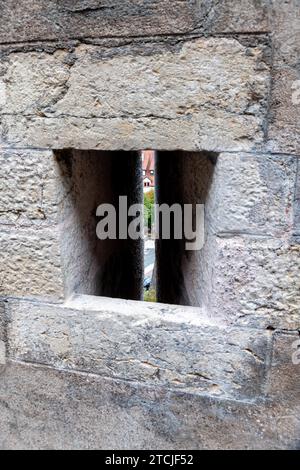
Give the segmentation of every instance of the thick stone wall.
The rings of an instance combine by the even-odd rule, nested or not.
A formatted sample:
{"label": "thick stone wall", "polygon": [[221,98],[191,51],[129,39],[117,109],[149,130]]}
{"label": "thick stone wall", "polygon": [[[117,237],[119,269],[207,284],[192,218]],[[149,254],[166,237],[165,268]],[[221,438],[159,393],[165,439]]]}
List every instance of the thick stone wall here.
{"label": "thick stone wall", "polygon": [[244,45],[234,38],[198,38],[186,40],[160,40],[146,44],[140,41],[129,45],[77,45],[70,51],[59,49],[50,53],[37,51],[25,53],[7,52],[2,69],[2,87],[5,102],[1,108],[3,144],[26,147],[51,147],[55,141],[56,148],[77,148],[111,150],[134,150],[142,148],[198,150],[250,150],[262,144],[264,137],[264,117],[266,112],[268,91],[270,87],[270,70],[265,61],[265,44]]}
{"label": "thick stone wall", "polygon": [[[299,372],[300,290],[299,70],[300,0],[275,1],[261,0],[185,0],[125,0],[112,5],[95,0],[14,2],[1,0],[0,54],[0,448],[109,448],[124,449],[257,448],[294,449],[300,446]],[[113,200],[116,190],[126,189],[135,203],[141,197],[133,183],[137,151],[146,148],[158,150],[160,177],[174,183],[181,168],[180,190],[168,196],[205,204],[205,245],[199,253],[176,252],[178,275],[173,281],[175,303],[189,303],[195,307],[145,303],[84,295],[102,293],[111,297],[122,296],[108,284],[95,286],[93,275],[116,250],[109,247],[101,253],[94,244],[86,211],[93,213],[99,198]],[[126,247],[129,257],[125,267],[131,298],[140,298],[141,245]],[[113,160],[127,158],[123,151],[130,151],[119,177],[113,178]],[[117,277],[120,264],[114,262],[104,274],[110,279]],[[175,252],[158,251],[161,263]],[[166,197],[161,185],[161,198]]]}

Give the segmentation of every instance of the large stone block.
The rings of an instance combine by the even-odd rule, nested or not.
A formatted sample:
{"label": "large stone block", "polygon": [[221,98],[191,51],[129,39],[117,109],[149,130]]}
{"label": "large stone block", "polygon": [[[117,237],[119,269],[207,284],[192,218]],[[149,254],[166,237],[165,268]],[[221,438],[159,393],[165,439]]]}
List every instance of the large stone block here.
{"label": "large stone block", "polygon": [[286,1],[276,0],[272,2],[271,19],[272,25],[273,58],[276,66],[283,65],[296,66],[299,64],[300,54],[300,4],[299,0],[284,0]]}
{"label": "large stone block", "polygon": [[[291,407],[269,402],[253,403],[224,400],[166,389],[159,387],[154,388],[135,383],[105,379],[96,375],[61,371],[47,367],[10,363],[0,380],[0,417],[1,421],[0,438],[0,449],[110,449],[115,450],[156,449],[244,449],[299,449],[299,421],[284,418],[291,414]],[[299,407],[296,402],[293,409],[293,413],[299,413]]]}
{"label": "large stone block", "polygon": [[[278,401],[295,403],[299,400],[300,386],[300,332],[292,332],[288,334],[280,332],[275,332],[274,336],[272,360],[270,369],[268,375],[267,393]],[[293,416],[298,420],[298,424],[300,427],[300,415]]]}
{"label": "large stone block", "polygon": [[267,0],[227,0],[220,2],[214,1],[200,0],[200,5],[206,4],[206,5],[210,4],[206,20],[207,25],[207,29],[214,33],[264,33],[269,32],[271,27],[270,16],[270,2]]}
{"label": "large stone block", "polygon": [[58,299],[62,297],[64,292],[63,281],[63,276],[60,259],[60,252],[59,235],[56,229],[21,229],[17,230],[5,229],[0,230],[0,250],[1,254],[0,271],[0,296],[26,296],[31,297],[36,296],[44,298]]}
{"label": "large stone block", "polygon": [[243,0],[238,2],[234,0],[228,0],[220,2],[216,0],[147,0],[124,0],[111,4],[104,4],[99,0],[64,0],[56,1],[36,0],[29,2],[25,0],[21,0],[17,3],[12,0],[0,1],[2,16],[0,38],[0,44],[19,42],[89,38],[147,36],[191,33],[197,30],[204,33],[241,32],[251,33],[268,31],[268,0]]}
{"label": "large stone block", "polygon": [[59,222],[61,218],[61,206],[65,195],[64,182],[62,172],[62,167],[59,167],[55,158],[51,151],[21,150],[11,150],[7,149],[0,152],[0,224],[28,226],[35,224],[43,226]]}
{"label": "large stone block", "polygon": [[5,334],[5,327],[6,323],[5,318],[5,307],[4,300],[2,299],[0,299],[0,340],[4,340],[6,335]]}
{"label": "large stone block", "polygon": [[233,323],[249,327],[295,329],[300,327],[299,311],[300,299],[299,281],[300,263],[299,249],[300,245],[297,239],[289,241],[268,239],[263,237],[259,238],[244,237],[222,238],[210,236],[207,241],[202,251],[200,261],[202,261],[201,273],[199,277],[199,287],[204,303],[211,313]]}
{"label": "large stone block", "polygon": [[297,237],[300,237],[300,158],[297,159],[298,166],[296,183],[296,187],[294,205],[294,232]]}
{"label": "large stone block", "polygon": [[[206,201],[206,222],[215,233],[224,236],[242,234],[251,236],[288,236],[293,222],[293,206],[297,169],[297,159],[292,157],[284,156],[253,155],[247,154],[220,154],[217,159],[208,186]],[[203,171],[198,177],[203,179]]]}
{"label": "large stone block", "polygon": [[22,0],[17,3],[12,0],[6,0],[0,2],[2,12],[0,42],[5,43],[12,42],[66,39],[79,38],[93,38],[119,36],[139,36],[163,34],[176,34],[192,31],[197,25],[197,12],[195,2],[191,0],[184,1],[176,0],[151,0],[146,2],[142,0],[124,0],[111,4],[98,0],[62,0],[58,2],[54,0],[35,0],[30,2]]}
{"label": "large stone block", "polygon": [[300,72],[295,68],[286,67],[273,70],[273,84],[271,97],[268,136],[268,146],[271,151],[299,155],[300,153],[300,122],[299,118],[300,114]]}
{"label": "large stone block", "polygon": [[3,65],[2,84],[4,98],[1,111],[2,141],[19,146],[114,150],[125,150],[146,148],[196,150],[248,150],[263,142],[266,106],[269,89],[269,69],[261,60],[263,46],[248,48],[234,39],[223,38],[193,40],[175,44],[151,44],[111,48],[84,45],[78,46],[71,58],[67,51],[58,51],[52,54],[34,52],[10,54]]}
{"label": "large stone block", "polygon": [[296,199],[294,203],[295,218],[295,222],[294,226],[295,234],[297,237],[300,237],[300,199]]}
{"label": "large stone block", "polygon": [[5,366],[6,362],[6,320],[5,307],[4,303],[0,298],[0,374],[1,372],[3,367]]}
{"label": "large stone block", "polygon": [[80,370],[99,374],[105,376],[176,388],[196,393],[209,393],[213,396],[252,398],[261,394],[264,380],[266,358],[269,352],[269,337],[268,332],[214,326],[206,317],[201,321],[201,309],[187,308],[185,313],[183,308],[158,305],[146,306],[140,303],[85,297],[83,302],[74,301],[66,306],[57,306],[40,303],[22,302],[10,302],[8,334],[11,358],[27,362],[48,364],[61,368]]}
{"label": "large stone block", "polygon": [[283,1],[277,0],[273,2],[272,15],[272,32],[273,54],[274,70],[272,80],[273,84],[270,107],[269,148],[274,152],[278,152],[300,154],[300,129],[299,125],[300,107],[300,78],[299,71],[300,49],[300,4],[299,0],[289,0]]}

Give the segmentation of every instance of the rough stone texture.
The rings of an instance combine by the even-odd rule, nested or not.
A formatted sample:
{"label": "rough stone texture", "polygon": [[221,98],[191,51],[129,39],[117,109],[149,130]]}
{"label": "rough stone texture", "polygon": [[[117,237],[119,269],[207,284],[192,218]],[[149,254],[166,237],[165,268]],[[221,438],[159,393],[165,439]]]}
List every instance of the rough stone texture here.
{"label": "rough stone texture", "polygon": [[[184,202],[205,203],[206,216],[205,221],[206,236],[204,248],[201,252],[183,253],[178,267],[178,254],[171,270],[185,294],[184,299],[195,305],[204,305],[211,314],[221,318],[225,321],[253,327],[265,328],[269,326],[290,329],[300,328],[299,309],[300,300],[299,277],[300,268],[298,226],[299,228],[299,175],[296,170],[300,160],[296,157],[241,154],[230,154],[210,155],[186,154],[170,155],[170,168],[164,172],[170,176],[166,186],[171,181],[177,192],[184,191]],[[175,174],[179,179],[174,181],[171,167],[176,169]],[[184,182],[181,188],[180,183],[183,177]]]}
{"label": "rough stone texture", "polygon": [[[300,98],[299,51],[300,39],[300,0],[125,0],[110,4],[105,0],[0,1],[0,253],[0,449],[34,448],[198,449],[293,449],[300,448],[299,365],[292,362],[294,346],[299,340],[300,271],[299,114]],[[81,296],[56,304],[73,291],[129,298],[119,287],[127,284],[137,288],[130,275],[141,274],[141,250],[125,247],[126,257],[107,246],[99,254],[95,248],[95,210],[100,198],[112,200],[120,190],[128,191],[133,198],[139,194],[132,182],[137,176],[136,165],[115,166],[99,158],[109,151],[136,150],[144,148],[159,149],[160,197],[206,203],[206,242],[202,252],[186,253],[178,243],[159,251],[158,263],[163,266],[167,301],[200,306],[192,308]],[[124,157],[136,159],[136,152]],[[105,152],[81,152],[86,149]]]}
{"label": "rough stone texture", "polygon": [[[278,156],[265,154],[229,153],[213,154],[209,153],[167,152],[160,154],[166,165],[165,174],[159,180],[160,186],[164,184],[168,195],[171,191],[169,185],[176,186],[176,194],[172,203],[181,198],[179,192],[183,193],[181,197],[184,203],[201,203],[205,205],[205,220],[206,228],[220,236],[236,236],[237,234],[249,236],[263,236],[289,238],[292,234],[297,212],[293,210],[294,200],[300,198],[298,167],[298,158],[288,155]],[[176,166],[176,171],[172,171]]]}
{"label": "rough stone texture", "polygon": [[243,234],[249,236],[270,236],[288,238],[291,233],[294,221],[293,203],[295,195],[295,188],[297,173],[297,158],[286,156],[278,156],[239,154],[219,154],[214,168],[206,200],[207,221],[214,233],[224,236]]}
{"label": "rough stone texture", "polygon": [[[114,202],[114,189],[119,194],[129,194],[131,202],[141,203],[140,189],[135,191],[139,177],[129,165],[134,166],[139,158],[136,154],[130,159],[128,155],[94,152],[53,154],[49,151],[6,149],[0,153],[0,223],[4,232],[1,246],[3,250],[11,242],[10,251],[1,258],[2,276],[1,294],[6,293],[13,295],[47,295],[57,293],[57,299],[61,297],[63,278],[67,295],[75,291],[87,294],[114,296],[141,299],[142,271],[142,242],[136,242],[110,243],[100,243],[96,235],[96,208],[102,203]],[[26,272],[28,284],[17,291]],[[26,231],[24,227],[42,229],[49,227],[48,231]],[[121,264],[119,258],[128,252],[126,260]],[[44,256],[45,272],[41,277]],[[106,277],[104,286],[100,276]],[[5,241],[6,229],[10,232]],[[133,182],[129,188],[128,182],[129,178]],[[107,264],[114,266],[108,270]],[[6,260],[10,259],[8,268]],[[17,278],[12,279],[18,271]],[[126,180],[127,188],[123,187]],[[9,285],[9,292],[5,290]],[[51,273],[46,272],[51,268]],[[119,171],[122,177],[118,177]]]}
{"label": "rough stone texture", "polygon": [[22,0],[16,4],[13,0],[0,1],[3,22],[0,38],[1,43],[28,41],[35,41],[48,39],[53,40],[71,38],[123,36],[142,36],[146,35],[183,33],[191,31],[195,28],[197,19],[195,5],[196,1],[164,0],[159,1],[151,0],[146,2],[142,0],[123,0],[119,2],[110,3],[99,0],[62,0],[58,1],[36,0],[29,3],[25,0]]}
{"label": "rough stone texture", "polygon": [[242,0],[238,1],[234,0],[226,0],[221,2],[207,1],[199,1],[200,5],[210,3],[211,7],[208,14],[207,21],[208,29],[213,33],[262,33],[270,31],[271,24],[270,23],[270,0]]}
{"label": "rough stone texture", "polygon": [[95,298],[93,302],[95,311],[88,311],[88,305],[80,308],[71,308],[26,302],[10,303],[9,325],[8,329],[10,354],[13,359],[36,363],[52,364],[60,368],[68,368],[100,374],[105,376],[148,383],[155,385],[166,385],[195,393],[207,392],[213,395],[227,397],[252,398],[260,394],[264,380],[265,364],[269,349],[267,332],[259,333],[255,330],[232,329],[217,327],[207,321],[201,322],[200,312],[192,310],[187,312],[185,322],[177,311],[163,306],[146,310],[133,303],[127,306],[125,302],[114,305],[113,301],[99,301]]}
{"label": "rough stone texture", "polygon": [[6,330],[6,319],[4,302],[0,299],[0,371],[1,373],[3,367],[6,363],[6,337],[7,339]]}
{"label": "rough stone texture", "polygon": [[295,212],[295,235],[298,237],[300,237],[300,199],[296,199],[294,204]]}
{"label": "rough stone texture", "polygon": [[201,255],[202,263],[202,277],[197,281],[202,292],[203,301],[211,313],[235,324],[264,328],[268,327],[288,329],[295,329],[300,327],[299,311],[300,297],[299,281],[300,259],[299,253],[300,247],[299,240],[282,241],[265,238],[256,238],[238,236],[233,238],[209,237]]}
{"label": "rough stone texture", "polygon": [[294,204],[294,234],[299,237],[300,235],[300,158],[298,158],[297,161],[297,167],[298,165],[297,171],[296,186]]}
{"label": "rough stone texture", "polygon": [[[300,327],[299,332],[284,334],[274,333],[273,352],[271,365],[268,376],[268,387],[267,392],[278,400],[284,401],[288,400],[295,403],[299,402],[300,390],[300,378],[299,374],[300,370]],[[293,363],[293,356],[297,350],[296,343],[298,343],[298,364]],[[298,428],[300,428],[300,416],[295,414],[294,418],[298,423]],[[285,392],[283,395],[283,389]]]}
{"label": "rough stone texture", "polygon": [[274,57],[274,63],[276,66],[287,65],[293,67],[299,65],[300,53],[300,4],[299,0],[274,0],[273,3],[271,12],[272,18],[271,17],[272,27],[271,26],[272,33],[273,51]]}
{"label": "rough stone texture", "polygon": [[147,0],[124,0],[112,3],[95,0],[62,0],[58,1],[36,0],[29,2],[22,0],[17,3],[12,0],[0,1],[2,16],[2,25],[0,35],[0,43],[4,44],[8,43],[46,40],[63,40],[73,38],[88,38],[138,36],[191,33],[197,30],[206,34],[228,32],[263,32],[268,31],[269,18],[269,0],[243,0],[238,2],[231,0],[222,1],[214,0]]}
{"label": "rough stone texture", "polygon": [[[222,154],[175,152],[159,152],[157,167],[158,200],[160,204],[205,204],[205,245],[202,251],[186,251],[184,242],[180,240],[159,240],[158,245],[158,295],[161,302],[199,306],[204,305],[225,319],[234,321],[241,316],[250,314],[252,326],[271,323],[275,320],[276,325],[292,323],[297,320],[299,306],[298,279],[300,266],[297,240],[293,238],[298,218],[297,203],[293,202],[297,185],[297,157],[242,154]],[[273,271],[276,265],[277,275]]]}
{"label": "rough stone texture", "polygon": [[69,53],[60,50],[53,54],[39,53],[10,53],[3,66],[2,81],[5,90],[6,103],[2,108],[2,137],[5,142],[20,146],[99,149],[108,150],[151,148],[196,150],[200,148],[211,150],[248,150],[263,141],[265,109],[269,86],[269,69],[262,59],[262,46],[247,48],[234,39],[198,39],[170,47],[162,45],[156,49],[153,45],[132,49],[121,46],[111,54],[99,47],[82,45],[77,47],[71,63]]}
{"label": "rough stone texture", "polygon": [[300,122],[299,118],[300,110],[300,70],[286,67],[273,70],[273,88],[271,98],[270,110],[271,110],[269,130],[268,135],[269,139],[268,146],[272,152],[279,152],[300,155]]}
{"label": "rough stone texture", "polygon": [[37,225],[42,226],[50,225],[61,221],[61,210],[63,200],[67,191],[61,183],[62,175],[54,157],[52,151],[20,150],[11,150],[8,149],[0,151],[0,225],[25,226]]}
{"label": "rough stone texture", "polygon": [[[182,449],[299,449],[299,425],[293,427],[292,414],[299,413],[299,405],[296,403],[283,406],[277,402],[246,403],[233,401],[227,401],[178,392],[159,387],[147,387],[137,384],[105,379],[92,375],[66,372],[29,365],[10,363],[0,380],[0,413],[1,421],[0,448],[7,449]],[[11,400],[11,390],[14,390],[14,400]]]}
{"label": "rough stone texture", "polygon": [[134,204],[143,204],[142,186],[140,183],[142,179],[140,157],[138,153],[87,151],[64,151],[55,153],[61,170],[61,191],[65,188],[69,188],[66,194],[62,208],[61,216],[63,221],[61,228],[61,256],[66,288],[66,295],[77,293],[141,300],[143,293],[143,239],[133,240],[129,239],[121,240],[98,240],[96,231],[97,225],[101,218],[96,216],[98,207],[102,204],[113,204],[118,214],[119,195],[126,196],[128,207]]}
{"label": "rough stone texture", "polygon": [[0,232],[1,269],[0,286],[0,296],[26,296],[30,297],[34,296],[57,299],[63,296],[64,292],[63,283],[63,277],[61,268],[59,235],[55,229],[23,229],[18,231],[2,228]]}
{"label": "rough stone texture", "polygon": [[300,132],[299,122],[300,106],[300,76],[299,72],[300,56],[300,4],[299,0],[287,0],[283,1],[277,0],[273,2],[272,17],[273,70],[272,75],[273,84],[270,105],[269,148],[276,152],[300,154],[300,142],[299,138]]}

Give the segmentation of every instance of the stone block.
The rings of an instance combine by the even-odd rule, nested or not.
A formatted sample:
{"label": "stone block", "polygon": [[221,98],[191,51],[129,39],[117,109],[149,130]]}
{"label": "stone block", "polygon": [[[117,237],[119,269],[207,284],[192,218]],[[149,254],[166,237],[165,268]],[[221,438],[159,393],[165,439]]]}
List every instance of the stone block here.
{"label": "stone block", "polygon": [[184,313],[184,308],[159,305],[144,305],[140,303],[87,297],[86,303],[73,303],[63,306],[26,302],[10,302],[8,335],[10,347],[10,357],[15,360],[50,365],[60,368],[77,370],[154,385],[160,385],[196,393],[208,393],[214,396],[252,398],[261,394],[261,389],[264,382],[265,364],[269,349],[269,332],[215,326],[207,319],[201,320],[201,309],[188,308]]}
{"label": "stone block", "polygon": [[175,44],[149,44],[145,46],[108,48],[85,45],[78,46],[72,56],[72,65],[67,51],[57,51],[52,54],[34,52],[10,54],[6,59],[2,76],[6,104],[2,108],[2,140],[17,147],[67,148],[113,150],[138,150],[142,148],[197,150],[250,150],[264,140],[264,123],[270,80],[269,68],[261,64],[262,50],[260,46],[249,48],[230,38],[203,38]]}
{"label": "stone block", "polygon": [[61,267],[59,235],[57,229],[23,229],[17,230],[5,229],[1,229],[0,234],[0,249],[1,255],[0,276],[0,296],[32,297],[34,296],[51,299],[59,299],[63,297],[64,289],[63,275]]}
{"label": "stone block", "polygon": [[269,17],[269,2],[265,0],[243,0],[238,2],[234,0],[228,0],[221,2],[217,0],[157,0],[125,0],[111,4],[104,4],[99,0],[62,0],[58,1],[34,0],[29,3],[24,0],[20,0],[17,4],[12,0],[1,1],[2,19],[2,26],[0,34],[0,43],[4,44],[18,42],[77,39],[92,39],[112,37],[131,37],[181,34],[192,33],[196,31],[208,33],[259,33],[268,31]]}
{"label": "stone block", "polygon": [[279,66],[286,65],[295,67],[299,64],[300,54],[300,4],[299,0],[286,0],[284,1],[276,0],[272,2],[271,16],[272,14],[272,33],[273,53],[274,65]]}
{"label": "stone block", "polygon": [[294,233],[296,237],[300,237],[300,158],[298,158],[297,161],[298,168],[297,172],[296,185],[295,195],[294,202]]}
{"label": "stone block", "polygon": [[5,307],[4,303],[1,299],[0,302],[0,372],[1,374],[2,370],[6,363],[6,322]]}
{"label": "stone block", "polygon": [[270,327],[290,330],[300,328],[299,311],[300,298],[299,283],[300,261],[299,251],[300,245],[297,239],[289,241],[239,236],[231,238],[222,238],[210,236],[201,252],[202,270],[199,277],[199,289],[201,289],[203,301],[212,314],[232,323],[249,327],[260,328]]}
{"label": "stone block", "polygon": [[[214,167],[206,198],[206,222],[214,232],[221,236],[239,235],[255,236],[284,237],[289,235],[293,222],[293,206],[297,167],[297,159],[292,157],[284,156],[254,155],[246,154],[220,154]],[[203,172],[198,176],[203,178]]]}
{"label": "stone block", "polygon": [[273,83],[270,106],[270,118],[268,133],[268,148],[273,152],[300,155],[300,123],[299,119],[300,111],[300,73],[296,69],[285,67],[273,70]]}
{"label": "stone block", "polygon": [[213,1],[210,2],[204,1],[198,3],[202,4],[206,4],[210,3],[210,7],[206,21],[207,23],[207,28],[213,33],[264,33],[269,32],[271,28],[270,19],[270,2],[267,0],[242,0],[238,1],[234,0],[226,0],[221,2]]}
{"label": "stone block", "polygon": [[6,225],[23,226],[21,227],[35,225],[44,226],[60,222],[61,218],[61,207],[65,191],[63,178],[61,172],[61,167],[58,166],[55,157],[51,151],[21,150],[2,149],[0,153],[0,224]]}
{"label": "stone block", "polygon": [[76,38],[125,37],[184,33],[192,31],[197,25],[197,12],[194,0],[183,1],[179,0],[151,0],[146,2],[142,0],[125,0],[111,4],[98,0],[62,0],[58,2],[54,0],[36,0],[29,2],[25,0],[21,0],[17,3],[12,0],[1,1],[2,19],[2,26],[0,36],[0,43],[54,40],[62,40]]}
{"label": "stone block", "polygon": [[[280,449],[285,450],[299,448],[299,423],[294,420],[284,419],[292,410],[277,403],[261,403],[224,400],[175,391],[159,387],[155,388],[136,383],[107,379],[95,375],[54,370],[48,367],[20,364],[11,362],[1,377],[0,384],[0,417],[1,421],[0,440],[0,449],[92,449],[119,450],[168,449],[172,450],[207,449]],[[299,406],[295,403],[294,412],[299,412]],[[14,400],[10,398],[14,390]]]}
{"label": "stone block", "polygon": [[[296,403],[299,398],[300,384],[300,333],[294,332],[287,333],[275,332],[274,336],[272,360],[268,375],[268,389],[267,391],[269,395],[275,397],[275,399],[284,403]],[[298,417],[298,423],[300,426],[299,415]]]}

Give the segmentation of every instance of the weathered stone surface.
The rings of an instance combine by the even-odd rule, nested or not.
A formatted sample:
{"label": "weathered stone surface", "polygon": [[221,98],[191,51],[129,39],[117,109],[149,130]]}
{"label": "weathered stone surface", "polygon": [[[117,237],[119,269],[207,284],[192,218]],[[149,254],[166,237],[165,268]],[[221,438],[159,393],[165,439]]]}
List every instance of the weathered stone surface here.
{"label": "weathered stone surface", "polygon": [[113,239],[100,240],[97,236],[97,225],[100,220],[96,215],[98,207],[102,204],[113,204],[117,211],[120,195],[127,197],[127,206],[143,203],[141,158],[138,152],[68,151],[56,152],[57,161],[64,176],[60,179],[61,190],[66,193],[62,206],[61,218],[63,221],[61,227],[61,256],[66,284],[66,295],[76,293],[141,300],[143,293],[143,248],[144,244],[142,239]]}
{"label": "weathered stone surface", "polygon": [[[283,402],[292,402],[296,403],[299,401],[300,391],[300,333],[295,332],[287,334],[275,332],[274,336],[272,360],[270,369],[268,375],[268,388],[267,393],[275,397],[276,400],[280,400]],[[297,419],[299,429],[300,427],[300,416],[295,414],[294,419]]]}
{"label": "weathered stone surface", "polygon": [[287,0],[283,2],[277,0],[273,2],[272,23],[272,36],[274,69],[273,74],[273,87],[270,106],[269,147],[272,151],[278,152],[300,154],[300,129],[299,125],[300,107],[300,76],[299,72],[300,56],[300,4],[299,0]]}
{"label": "weathered stone surface", "polygon": [[269,135],[270,143],[270,148],[274,151],[286,152],[300,154],[300,142],[299,138],[300,132],[299,124],[300,106],[300,77],[298,67],[300,59],[300,19],[299,15],[300,9],[300,4],[298,0],[290,0],[283,2],[276,0],[273,6],[273,34],[272,36],[274,61],[275,67],[273,75],[273,87],[271,105],[271,122]]}
{"label": "weathered stone surface", "polygon": [[300,74],[298,70],[288,67],[276,69],[273,72],[273,85],[270,108],[271,112],[268,136],[269,141],[268,146],[271,151],[300,155],[300,149]]}
{"label": "weathered stone surface", "polygon": [[[293,222],[293,206],[297,169],[297,159],[292,157],[284,156],[253,155],[247,154],[220,154],[213,169],[211,181],[209,181],[206,200],[207,223],[213,231],[219,235],[226,236],[241,234],[249,236],[289,236]],[[199,178],[203,178],[203,172],[199,173]]]}
{"label": "weathered stone surface", "polygon": [[[0,377],[0,417],[1,421],[0,442],[0,449],[175,449],[299,449],[299,423],[289,418],[294,413],[299,414],[299,405],[282,407],[279,403],[247,403],[216,399],[178,392],[172,392],[168,389],[148,387],[128,382],[111,380],[87,374],[71,373],[40,367],[11,363]],[[14,400],[10,398],[14,390]]]}
{"label": "weathered stone surface", "polygon": [[270,21],[270,0],[226,0],[221,2],[207,1],[199,2],[205,4],[211,3],[211,7],[208,13],[207,20],[207,29],[215,33],[220,33],[224,32],[229,33],[261,33],[270,31],[271,26]]}
{"label": "weathered stone surface", "polygon": [[6,363],[6,345],[4,341],[2,340],[0,340],[0,374],[2,370],[5,367]]}
{"label": "weathered stone surface", "polygon": [[298,237],[300,237],[300,199],[296,199],[294,204],[295,218],[295,226],[294,224],[295,235]]}
{"label": "weathered stone surface", "polygon": [[4,302],[0,299],[0,374],[3,367],[6,363],[6,319]]}
{"label": "weathered stone surface", "polygon": [[[300,30],[300,0],[125,0],[111,4],[98,0],[0,1],[1,16],[0,43],[0,448],[101,448],[124,449],[255,448],[300,449],[299,395],[300,329],[300,186],[299,182]],[[195,308],[142,303],[79,295],[61,304],[57,303],[74,292],[131,298],[127,288],[142,280],[141,245],[99,245],[95,234],[97,204],[112,201],[121,190],[135,200],[142,197],[135,182],[140,180],[137,153],[122,155],[129,165],[119,166],[123,150],[138,150],[151,147],[160,151],[156,162],[160,175],[158,196],[206,205],[206,242],[202,251],[190,253],[180,249],[158,250],[158,287],[166,279],[166,292],[171,284],[178,303],[200,305]],[[113,165],[108,150],[117,150]]]}
{"label": "weathered stone surface", "polygon": [[0,1],[2,14],[0,39],[1,43],[51,39],[52,40],[72,38],[82,38],[87,37],[92,38],[118,36],[142,36],[147,35],[183,33],[192,31],[197,23],[197,12],[194,0],[181,1],[177,0],[151,0],[146,2],[142,0],[123,0],[112,4],[98,0],[62,0],[58,2],[54,0],[36,0],[30,2],[22,0],[17,3],[12,0]]}
{"label": "weathered stone surface", "polygon": [[294,203],[294,233],[295,235],[300,237],[300,157],[299,159],[298,157],[297,162],[298,167],[297,172],[296,187]]}
{"label": "weathered stone surface", "polygon": [[60,257],[59,235],[55,229],[28,229],[12,230],[3,228],[0,232],[0,247],[1,257],[0,270],[1,274],[0,281],[0,296],[29,296],[27,297],[37,296],[43,298],[59,298],[63,296],[63,276],[61,268]]}
{"label": "weathered stone surface", "polygon": [[267,333],[241,329],[217,327],[207,321],[201,321],[201,310],[193,309],[188,310],[182,319],[181,307],[153,306],[149,308],[137,303],[117,302],[95,298],[86,301],[93,302],[93,310],[88,310],[88,305],[72,303],[73,308],[26,302],[10,302],[8,332],[11,358],[19,360],[54,365],[60,368],[75,369],[100,374],[104,376],[136,381],[157,385],[163,385],[197,393],[207,392],[212,395],[228,397],[252,398],[260,394],[264,380],[265,364],[269,345]]}
{"label": "weathered stone surface", "polygon": [[36,224],[45,226],[60,221],[62,203],[66,190],[64,190],[63,179],[55,158],[51,151],[21,150],[11,150],[8,149],[0,151],[0,224],[9,225],[13,225],[30,226]]}
{"label": "weathered stone surface", "polygon": [[2,108],[2,140],[18,146],[100,149],[104,150],[152,148],[194,150],[200,149],[215,150],[248,150],[263,141],[265,110],[269,87],[269,69],[261,60],[261,46],[249,48],[240,44],[236,39],[195,39],[172,47],[161,46],[155,51],[149,45],[143,49],[117,48],[112,55],[97,46],[77,46],[73,65],[69,64],[70,58],[66,51],[58,51],[52,55],[44,53],[10,54],[5,64],[2,79],[5,89],[5,104]]}
{"label": "weathered stone surface", "polygon": [[274,62],[276,66],[282,65],[297,66],[299,65],[300,55],[300,4],[299,0],[287,0],[283,1],[279,0],[274,0],[272,7],[272,32],[273,54]]}
{"label": "weathered stone surface", "polygon": [[212,314],[239,325],[263,328],[270,327],[288,329],[295,329],[300,327],[299,310],[300,298],[299,281],[300,259],[299,253],[300,247],[299,241],[274,240],[266,238],[236,237],[227,239],[210,236],[201,254],[202,266],[202,273],[198,281],[204,303]]}
{"label": "weathered stone surface", "polygon": [[74,38],[129,37],[179,34],[190,33],[196,30],[207,33],[238,32],[263,32],[268,31],[269,2],[265,0],[243,0],[238,2],[234,0],[228,0],[220,2],[216,0],[150,0],[146,2],[142,0],[124,0],[111,4],[98,0],[62,0],[58,1],[35,0],[29,3],[25,0],[21,0],[17,3],[12,0],[0,1],[2,14],[1,20],[0,43],[4,44],[8,43],[47,40],[62,40]]}
{"label": "weathered stone surface", "polygon": [[1,298],[0,301],[0,340],[4,340],[5,338],[5,309],[4,302]]}
{"label": "weathered stone surface", "polygon": [[[297,220],[297,212],[294,204],[298,157],[285,156],[272,156],[264,154],[227,153],[215,154],[204,152],[158,152],[157,165],[157,191],[159,204],[166,203],[171,206],[175,203],[186,204],[205,204],[204,226],[206,243],[202,251],[185,251],[186,244],[180,240],[162,241],[158,243],[157,257],[158,263],[158,295],[161,302],[197,306],[206,305],[209,311],[214,298],[216,303],[212,310],[228,320],[236,318],[244,314],[245,308],[253,314],[262,313],[261,306],[276,305],[278,310],[282,309],[278,302],[282,294],[287,290],[281,320],[276,313],[277,321],[284,321],[285,314],[289,317],[289,310],[296,321],[299,298],[297,283],[299,268],[296,237],[289,248],[289,239],[295,235],[295,224]],[[256,289],[256,295],[269,298],[266,305],[262,299],[252,300],[254,292],[250,293],[247,288]],[[278,281],[273,276],[272,265],[278,265]],[[276,300],[271,298],[279,285],[282,291]],[[239,282],[245,283],[245,291],[240,291]],[[268,318],[271,310],[265,309],[265,322]],[[255,319],[259,324],[262,319],[259,314]],[[256,277],[256,273],[263,278],[263,283]],[[232,296],[230,303],[228,296]],[[199,232],[198,238],[201,243]]]}

